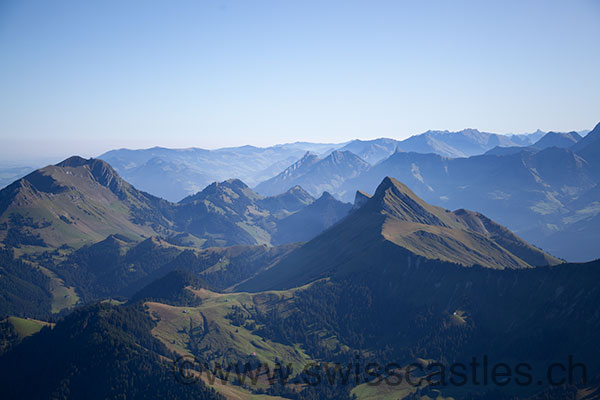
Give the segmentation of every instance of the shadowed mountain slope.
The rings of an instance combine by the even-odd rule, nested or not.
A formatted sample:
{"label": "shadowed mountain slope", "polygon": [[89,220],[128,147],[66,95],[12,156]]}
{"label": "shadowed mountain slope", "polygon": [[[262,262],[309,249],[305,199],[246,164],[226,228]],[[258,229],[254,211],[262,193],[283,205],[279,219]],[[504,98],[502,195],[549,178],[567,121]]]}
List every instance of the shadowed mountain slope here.
{"label": "shadowed mountain slope", "polygon": [[347,203],[343,203],[333,197],[325,191],[322,196],[311,204],[298,212],[283,219],[278,223],[278,232],[274,237],[274,242],[278,244],[307,241],[311,239],[343,218],[347,215],[352,206]]}
{"label": "shadowed mountain slope", "polygon": [[453,212],[427,204],[404,185],[392,178],[385,177],[374,194],[364,205],[334,226],[321,234],[255,278],[240,286],[239,290],[261,290],[299,286],[318,279],[336,275],[350,275],[359,271],[379,268],[381,264],[394,268],[398,264],[414,264],[427,259],[469,266],[477,265],[495,269],[512,269],[529,268],[536,265],[554,265],[560,261],[528,244],[503,227],[477,213],[460,210]]}

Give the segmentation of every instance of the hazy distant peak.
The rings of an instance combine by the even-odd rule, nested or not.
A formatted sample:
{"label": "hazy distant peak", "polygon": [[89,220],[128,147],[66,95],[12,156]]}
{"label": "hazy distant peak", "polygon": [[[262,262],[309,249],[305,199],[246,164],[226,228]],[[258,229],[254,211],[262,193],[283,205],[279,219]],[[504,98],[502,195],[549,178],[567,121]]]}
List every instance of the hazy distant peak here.
{"label": "hazy distant peak", "polygon": [[329,192],[325,191],[322,194],[316,201],[324,201],[335,200],[337,201]]}
{"label": "hazy distant peak", "polygon": [[565,148],[570,147],[580,141],[582,138],[578,133],[574,131],[570,132],[557,132],[551,131],[546,134],[540,139],[531,146],[538,149],[544,149],[550,147],[554,147]]}

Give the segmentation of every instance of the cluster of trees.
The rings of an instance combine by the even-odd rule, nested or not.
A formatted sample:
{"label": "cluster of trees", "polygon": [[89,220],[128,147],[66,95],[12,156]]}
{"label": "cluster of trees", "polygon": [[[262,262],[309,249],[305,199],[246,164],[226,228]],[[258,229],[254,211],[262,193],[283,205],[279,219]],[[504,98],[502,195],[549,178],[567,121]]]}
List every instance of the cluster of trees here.
{"label": "cluster of trees", "polygon": [[61,321],[53,329],[45,328],[37,334],[24,340],[21,344],[0,359],[0,381],[2,385],[2,396],[7,399],[28,398],[47,398],[62,399],[73,398],[104,399],[108,398],[131,399],[165,398],[220,400],[224,398],[200,382],[193,385],[183,385],[174,378],[170,360],[175,358],[150,332],[156,323],[136,305],[116,306],[106,303],[97,303],[76,310]]}
{"label": "cluster of trees", "polygon": [[0,319],[10,315],[37,318],[46,318],[50,315],[52,296],[50,288],[50,279],[37,267],[25,261],[19,259],[15,259],[13,249],[0,249]]}

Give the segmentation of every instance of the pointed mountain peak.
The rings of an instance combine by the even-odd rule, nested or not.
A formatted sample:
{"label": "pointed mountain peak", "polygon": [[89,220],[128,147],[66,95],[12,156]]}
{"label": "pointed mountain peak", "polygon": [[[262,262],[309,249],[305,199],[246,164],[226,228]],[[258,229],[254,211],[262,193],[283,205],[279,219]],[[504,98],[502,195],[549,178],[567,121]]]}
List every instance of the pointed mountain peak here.
{"label": "pointed mountain peak", "polygon": [[317,201],[321,202],[335,200],[333,201],[338,201],[328,192],[326,191],[325,190]]}
{"label": "pointed mountain peak", "polygon": [[354,210],[358,209],[364,205],[372,196],[360,190],[357,190],[355,196],[355,197],[352,210],[353,209]]}
{"label": "pointed mountain peak", "polygon": [[311,202],[315,200],[313,196],[305,190],[299,185],[296,185],[289,189],[285,192],[275,197],[293,197],[307,202]]}
{"label": "pointed mountain peak", "polygon": [[388,191],[390,189],[395,190],[396,193],[401,194],[405,193],[410,196],[416,196],[408,187],[396,179],[392,177],[386,176],[382,181],[377,188],[374,196],[377,196],[384,192]]}
{"label": "pointed mountain peak", "polygon": [[405,185],[394,178],[386,177],[377,188],[375,193],[369,201],[369,210],[379,212],[390,218],[398,220],[429,225],[448,226],[448,219],[444,214],[443,209],[431,205],[425,202],[413,192]]}
{"label": "pointed mountain peak", "polygon": [[300,185],[296,185],[292,187],[287,191],[284,193],[304,193],[308,194]]}
{"label": "pointed mountain peak", "polygon": [[[35,171],[25,177],[36,189],[45,192],[57,193],[65,190],[73,184],[72,180],[74,175],[93,181],[109,189],[121,199],[125,198],[125,188],[130,186],[119,175],[105,160],[91,158],[87,159],[78,156],[72,156],[55,165],[46,167]],[[74,171],[64,171],[63,168],[72,168]]]}

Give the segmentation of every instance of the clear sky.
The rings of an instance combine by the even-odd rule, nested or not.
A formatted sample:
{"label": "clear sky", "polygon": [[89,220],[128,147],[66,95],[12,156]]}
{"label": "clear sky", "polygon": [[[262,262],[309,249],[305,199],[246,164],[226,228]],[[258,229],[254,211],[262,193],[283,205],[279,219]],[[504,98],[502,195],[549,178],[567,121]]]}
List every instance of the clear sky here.
{"label": "clear sky", "polygon": [[57,1],[0,0],[0,162],[77,154],[92,157],[112,148],[162,146],[211,148],[246,144],[263,145],[296,141],[340,142],[354,138],[392,137],[399,139],[430,129],[458,130],[468,127],[500,133],[546,130],[588,130],[600,121],[600,0],[562,1],[256,1],[250,0],[228,1]]}

